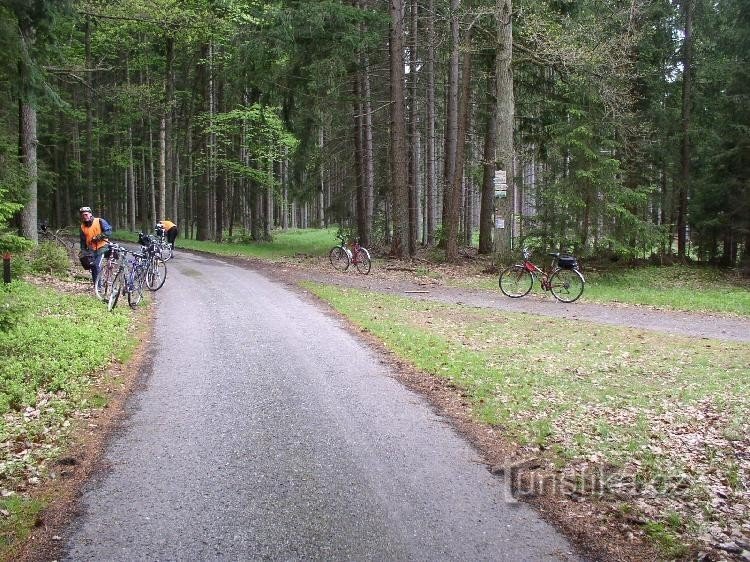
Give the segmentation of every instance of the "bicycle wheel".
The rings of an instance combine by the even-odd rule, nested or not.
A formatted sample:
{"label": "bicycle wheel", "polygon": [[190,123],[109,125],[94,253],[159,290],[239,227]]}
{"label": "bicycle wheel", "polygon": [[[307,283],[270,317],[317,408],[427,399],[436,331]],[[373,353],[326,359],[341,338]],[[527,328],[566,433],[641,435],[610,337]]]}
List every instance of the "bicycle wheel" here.
{"label": "bicycle wheel", "polygon": [[507,296],[513,298],[519,298],[524,296],[530,292],[533,284],[533,277],[530,272],[525,269],[522,265],[517,264],[509,267],[502,271],[499,278],[499,286],[502,292]]}
{"label": "bicycle wheel", "polygon": [[142,299],[144,295],[144,280],[141,273],[139,273],[135,275],[134,274],[133,285],[128,292],[128,303],[131,308],[136,308]]}
{"label": "bicycle wheel", "polygon": [[94,286],[97,297],[103,301],[108,302],[112,286],[112,280],[114,275],[112,269],[109,265],[106,265],[100,272],[97,278]]}
{"label": "bicycle wheel", "polygon": [[554,297],[561,302],[570,303],[576,301],[583,293],[585,282],[584,278],[579,271],[572,269],[559,269],[554,272],[550,278],[550,289]]}
{"label": "bicycle wheel", "polygon": [[124,275],[122,271],[121,271],[116,274],[114,279],[112,283],[110,294],[108,302],[108,310],[112,311],[116,306],[120,295],[123,290],[125,284],[124,279]]}
{"label": "bicycle wheel", "polygon": [[371,261],[369,251],[364,248],[360,248],[357,252],[355,263],[357,271],[362,274],[369,274],[371,267]]}
{"label": "bicycle wheel", "polygon": [[153,256],[150,261],[146,272],[145,281],[147,288],[152,291],[156,291],[162,287],[165,281],[167,273],[166,265],[163,259]]}
{"label": "bicycle wheel", "polygon": [[332,248],[329,254],[329,258],[330,262],[334,268],[340,271],[344,271],[348,268],[350,264],[350,260],[347,252],[341,246],[337,246]]}
{"label": "bicycle wheel", "polygon": [[170,244],[166,242],[163,242],[160,247],[161,258],[165,261],[164,262],[168,261],[172,258],[174,253],[172,248]]}

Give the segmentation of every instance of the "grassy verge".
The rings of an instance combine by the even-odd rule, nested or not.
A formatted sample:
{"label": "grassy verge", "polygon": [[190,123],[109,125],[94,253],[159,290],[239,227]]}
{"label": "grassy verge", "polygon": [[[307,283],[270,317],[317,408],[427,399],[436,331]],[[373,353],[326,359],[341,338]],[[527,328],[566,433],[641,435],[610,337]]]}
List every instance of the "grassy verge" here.
{"label": "grassy verge", "polygon": [[[750,284],[720,270],[710,268],[676,265],[672,266],[610,269],[606,271],[585,270],[586,286],[581,301],[586,302],[613,303],[623,303],[689,311],[750,315]],[[462,287],[498,290],[498,276],[475,275],[461,278],[443,277],[448,285]],[[551,296],[543,291],[537,282],[531,294]]]}
{"label": "grassy verge", "polygon": [[713,532],[717,541],[726,540],[734,529],[750,524],[750,494],[746,480],[750,470],[750,459],[735,452],[747,450],[750,410],[747,398],[750,388],[750,345],[691,339],[587,323],[433,303],[306,283],[307,287],[357,324],[374,334],[399,356],[426,372],[451,380],[466,396],[477,419],[500,429],[530,455],[544,457],[559,483],[575,486],[577,493],[593,491],[579,488],[597,472],[596,494],[622,512],[635,513],[642,522],[640,531],[660,543],[669,557],[680,553],[684,543]]}
{"label": "grassy verge", "polygon": [[4,558],[8,548],[23,540],[33,526],[44,502],[33,493],[47,475],[49,462],[59,455],[77,418],[84,417],[89,410],[102,407],[107,399],[94,391],[95,374],[114,360],[126,361],[132,353],[136,343],[129,330],[134,318],[128,309],[108,313],[97,300],[88,295],[69,295],[21,282],[15,282],[0,288],[0,382],[0,558]]}
{"label": "grassy verge", "polygon": [[[297,255],[314,256],[326,256],[328,252],[337,242],[335,236],[337,228],[327,229],[291,229],[284,231],[273,232],[273,242],[254,242],[243,236],[235,236],[233,240],[221,243],[194,240],[178,237],[175,244],[177,248],[185,248],[213,253],[220,255],[253,257],[261,259],[273,260],[285,257],[293,257]],[[137,242],[137,234],[124,231],[118,231],[113,234],[113,238]]]}

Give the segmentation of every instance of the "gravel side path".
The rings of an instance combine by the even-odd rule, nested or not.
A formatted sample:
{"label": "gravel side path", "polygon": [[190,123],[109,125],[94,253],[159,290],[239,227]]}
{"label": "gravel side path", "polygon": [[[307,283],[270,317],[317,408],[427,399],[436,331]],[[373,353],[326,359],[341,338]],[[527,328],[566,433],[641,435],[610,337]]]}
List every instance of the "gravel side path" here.
{"label": "gravel side path", "polygon": [[586,302],[585,297],[576,303],[567,304],[557,301],[551,295],[541,296],[529,296],[518,299],[508,298],[499,291],[457,288],[421,280],[417,281],[400,271],[374,270],[372,274],[365,276],[352,272],[339,273],[329,268],[325,269],[264,262],[239,258],[223,258],[234,263],[240,263],[251,269],[258,269],[268,276],[294,284],[303,280],[356,288],[377,292],[383,292],[417,299],[462,304],[470,306],[492,308],[514,312],[575,319],[686,336],[731,341],[750,342],[750,318],[663,310],[637,306],[616,304],[606,305]]}

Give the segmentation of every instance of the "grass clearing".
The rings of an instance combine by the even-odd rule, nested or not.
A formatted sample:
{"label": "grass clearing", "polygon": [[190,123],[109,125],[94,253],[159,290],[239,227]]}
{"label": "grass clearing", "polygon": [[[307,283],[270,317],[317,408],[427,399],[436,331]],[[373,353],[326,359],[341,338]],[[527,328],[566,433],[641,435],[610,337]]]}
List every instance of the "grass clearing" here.
{"label": "grass clearing", "polygon": [[[744,315],[750,315],[750,282],[739,278],[735,275],[714,268],[693,266],[672,265],[597,270],[585,269],[583,273],[586,280],[585,290],[581,298],[581,302],[622,303],[688,311]],[[444,277],[445,282],[448,286],[498,290],[498,275],[468,275],[464,277]],[[530,295],[550,295],[541,289],[537,280]]]}
{"label": "grass clearing", "polygon": [[[605,493],[654,523],[650,532],[669,550],[676,551],[682,547],[671,540],[675,520],[684,521],[681,538],[691,541],[717,527],[723,534],[750,523],[750,459],[735,452],[749,448],[750,344],[701,340],[583,322],[421,301],[316,284],[304,285],[362,328],[369,330],[404,360],[429,373],[448,379],[464,391],[476,418],[501,430],[532,455],[544,455],[571,482],[597,467],[607,472]],[[708,503],[710,510],[697,509]]]}
{"label": "grass clearing", "polygon": [[[178,237],[175,243],[176,249],[184,248],[213,253],[218,255],[256,257],[260,259],[273,260],[300,255],[311,256],[326,256],[331,248],[337,244],[336,235],[338,228],[326,229],[290,229],[282,231],[273,231],[273,242],[254,242],[246,235],[240,234],[225,242],[200,241]],[[113,232],[113,238],[133,242],[137,242],[137,234],[124,231]]]}
{"label": "grass clearing", "polygon": [[117,309],[112,313],[107,312],[101,302],[89,295],[71,295],[17,281],[0,288],[0,384],[0,543],[0,558],[17,542],[23,540],[35,523],[44,502],[35,497],[34,490],[46,478],[49,462],[60,454],[74,425],[73,421],[86,411],[103,407],[107,399],[94,389],[97,379],[93,376],[118,358],[131,357],[138,341],[129,333],[134,317],[130,310]]}

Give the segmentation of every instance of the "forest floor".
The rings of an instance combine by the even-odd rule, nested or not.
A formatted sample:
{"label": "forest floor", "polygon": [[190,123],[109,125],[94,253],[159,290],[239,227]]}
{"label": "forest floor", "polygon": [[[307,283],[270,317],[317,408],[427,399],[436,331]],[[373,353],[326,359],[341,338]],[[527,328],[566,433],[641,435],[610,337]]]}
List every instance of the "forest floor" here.
{"label": "forest floor", "polygon": [[[577,465],[572,473],[544,460],[538,452],[512,443],[499,429],[478,421],[462,389],[442,378],[420,371],[390,352],[380,341],[348,321],[347,326],[381,353],[384,361],[392,365],[399,381],[424,396],[464,434],[482,454],[490,471],[505,476],[516,497],[535,505],[548,520],[563,530],[595,559],[639,560],[656,559],[750,560],[750,440],[746,435],[739,440],[722,434],[723,413],[707,404],[699,404],[691,427],[683,427],[668,415],[653,422],[655,430],[664,433],[659,453],[688,461],[695,472],[683,477],[699,480],[712,491],[707,499],[681,493],[685,482],[674,481],[675,494],[654,493],[614,474],[616,469],[592,457]],[[573,304],[558,303],[549,293],[514,300],[494,291],[459,286],[465,277],[494,275],[469,259],[464,265],[454,266],[385,260],[376,262],[370,275],[360,275],[352,268],[345,273],[334,271],[326,258],[299,256],[274,262],[242,258],[221,258],[247,266],[299,290],[299,282],[311,282],[428,300],[479,307],[613,325],[702,339],[725,341],[727,345],[750,342],[750,318],[740,316],[673,311],[617,303],[601,304],[586,302],[585,297]],[[725,477],[717,475],[711,461],[690,452],[689,438],[724,451],[734,451],[741,486],[728,486]],[[681,515],[701,510],[705,503],[727,525],[690,528],[681,523]],[[573,479],[586,480],[582,489]]]}

